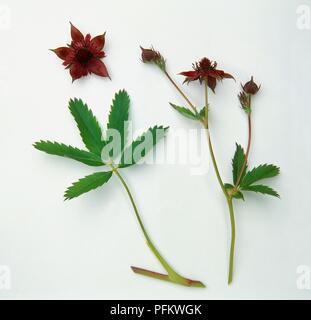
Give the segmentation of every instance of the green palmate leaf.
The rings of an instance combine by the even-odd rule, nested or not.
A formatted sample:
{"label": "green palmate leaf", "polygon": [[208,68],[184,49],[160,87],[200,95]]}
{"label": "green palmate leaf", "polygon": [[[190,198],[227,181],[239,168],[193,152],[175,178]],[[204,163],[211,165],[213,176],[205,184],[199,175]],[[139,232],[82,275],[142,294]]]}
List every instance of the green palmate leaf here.
{"label": "green palmate leaf", "polygon": [[81,137],[87,149],[93,153],[100,155],[103,147],[105,143],[102,138],[102,131],[98,122],[92,111],[88,107],[81,99],[73,99],[75,100],[70,100],[69,105],[69,109],[75,120],[79,129]]}
{"label": "green palmate leaf", "polygon": [[116,95],[112,103],[107,126],[108,132],[109,135],[109,129],[115,130],[119,132],[121,140],[121,151],[123,150],[126,144],[127,140],[127,122],[129,118],[129,112],[130,98],[125,90],[122,90],[115,94]]}
{"label": "green palmate leaf", "polygon": [[34,143],[34,147],[39,150],[45,152],[49,154],[69,158],[78,161],[91,166],[100,166],[104,165],[99,155],[97,155],[84,150],[81,150],[77,148],[60,143],[48,141],[44,141],[40,140],[42,141]]}
{"label": "green palmate leaf", "polygon": [[168,127],[164,128],[163,126],[156,126],[149,129],[139,137],[133,141],[131,145],[125,149],[122,155],[119,167],[122,168],[128,167],[134,165],[147,155],[147,154],[166,134]]}
{"label": "green palmate leaf", "polygon": [[247,186],[243,187],[243,190],[247,191],[251,191],[256,192],[273,196],[278,197],[280,197],[278,193],[270,187],[265,185],[250,185],[252,186]]}
{"label": "green palmate leaf", "polygon": [[108,182],[112,175],[112,172],[99,172],[85,177],[74,183],[73,184],[72,186],[67,189],[64,196],[66,201],[77,197],[81,195],[97,188]]}
{"label": "green palmate leaf", "polygon": [[[240,145],[236,143],[236,150],[234,156],[232,160],[233,176],[233,183],[236,184],[239,177],[241,173],[242,167],[245,160],[245,155],[244,150]],[[242,180],[245,175],[246,170],[247,168],[247,164],[244,169],[242,174],[241,179]]]}
{"label": "green palmate leaf", "polygon": [[280,171],[279,167],[276,166],[271,164],[264,164],[254,168],[251,171],[247,172],[247,173],[241,181],[240,186],[244,188],[260,180],[273,177],[278,175]]}
{"label": "green palmate leaf", "polygon": [[184,107],[178,106],[172,103],[169,104],[177,111],[184,116],[192,120],[198,120],[198,117],[189,109]]}

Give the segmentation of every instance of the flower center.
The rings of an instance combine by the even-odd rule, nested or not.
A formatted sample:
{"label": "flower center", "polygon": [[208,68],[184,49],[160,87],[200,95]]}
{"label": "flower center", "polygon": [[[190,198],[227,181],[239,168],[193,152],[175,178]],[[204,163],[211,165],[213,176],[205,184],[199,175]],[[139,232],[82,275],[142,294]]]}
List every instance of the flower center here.
{"label": "flower center", "polygon": [[80,64],[86,64],[93,58],[93,54],[87,49],[83,48],[78,51],[76,55],[76,58]]}
{"label": "flower center", "polygon": [[205,58],[204,58],[200,61],[199,66],[202,71],[209,71],[211,68],[212,67],[211,62],[209,59]]}

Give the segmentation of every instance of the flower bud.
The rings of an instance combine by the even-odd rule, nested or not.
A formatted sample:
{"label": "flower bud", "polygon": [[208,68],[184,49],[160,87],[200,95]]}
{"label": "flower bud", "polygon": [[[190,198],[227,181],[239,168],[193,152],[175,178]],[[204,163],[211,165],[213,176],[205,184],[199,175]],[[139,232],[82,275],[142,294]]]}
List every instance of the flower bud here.
{"label": "flower bud", "polygon": [[149,62],[155,62],[161,58],[161,56],[158,52],[153,49],[147,49],[140,47],[142,51],[142,60],[144,63]]}
{"label": "flower bud", "polygon": [[166,67],[165,60],[160,53],[152,48],[148,49],[146,49],[142,47],[140,47],[142,51],[142,56],[141,54],[142,60],[145,63],[151,62],[149,63],[155,63],[161,70],[165,71]]}
{"label": "flower bud", "polygon": [[243,86],[242,87],[245,93],[251,95],[255,95],[259,90],[261,86],[258,86],[253,80],[253,76],[252,76],[250,81],[248,82]]}

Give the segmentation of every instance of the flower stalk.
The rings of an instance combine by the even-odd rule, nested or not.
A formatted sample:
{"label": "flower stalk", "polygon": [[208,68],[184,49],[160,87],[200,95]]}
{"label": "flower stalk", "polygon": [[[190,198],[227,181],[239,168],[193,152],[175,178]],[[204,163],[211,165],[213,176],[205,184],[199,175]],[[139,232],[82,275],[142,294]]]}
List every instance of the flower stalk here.
{"label": "flower stalk", "polygon": [[235,236],[235,222],[233,204],[232,199],[232,195],[229,194],[224,184],[219,171],[210,135],[208,119],[208,78],[205,78],[205,107],[206,112],[205,113],[205,117],[204,122],[207,133],[209,150],[213,165],[216,176],[222,191],[227,201],[230,216],[231,232],[231,240],[230,251],[229,266],[228,283],[229,285],[232,281],[233,276],[234,260]]}
{"label": "flower stalk", "polygon": [[[235,238],[235,221],[233,205],[232,196],[228,192],[224,184],[220,174],[211,139],[210,134],[208,118],[208,111],[209,113],[208,107],[209,103],[208,98],[208,78],[204,78],[204,86],[205,108],[205,118],[201,121],[206,131],[210,155],[212,160],[213,166],[218,182],[225,197],[228,205],[230,218],[231,232],[230,256],[229,261],[228,284],[232,283],[233,276],[234,260]],[[165,73],[170,81],[192,109],[196,109],[194,105],[190,100],[183,92],[169,74],[166,70]]]}
{"label": "flower stalk", "polygon": [[205,85],[204,88],[205,86],[205,114],[204,125],[206,129],[207,131],[209,127],[208,118],[208,111],[209,113],[208,106],[208,78],[206,77],[204,81]]}
{"label": "flower stalk", "polygon": [[252,139],[252,125],[251,116],[251,112],[249,112],[247,116],[248,120],[248,140],[246,152],[245,158],[243,163],[242,168],[238,177],[237,181],[235,185],[235,189],[237,189],[241,181],[243,173],[247,165],[249,156]]}

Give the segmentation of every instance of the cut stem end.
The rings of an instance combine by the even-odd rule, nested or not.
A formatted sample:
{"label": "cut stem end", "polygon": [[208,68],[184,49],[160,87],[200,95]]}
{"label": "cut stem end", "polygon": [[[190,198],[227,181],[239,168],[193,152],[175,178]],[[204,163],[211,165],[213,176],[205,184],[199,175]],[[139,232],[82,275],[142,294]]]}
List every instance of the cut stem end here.
{"label": "cut stem end", "polygon": [[169,276],[169,275],[156,272],[136,267],[132,266],[131,267],[131,268],[134,273],[142,275],[156,279],[174,283],[177,284],[189,287],[205,288],[206,287],[202,282],[194,280],[183,278],[177,281],[178,280],[172,280]]}

